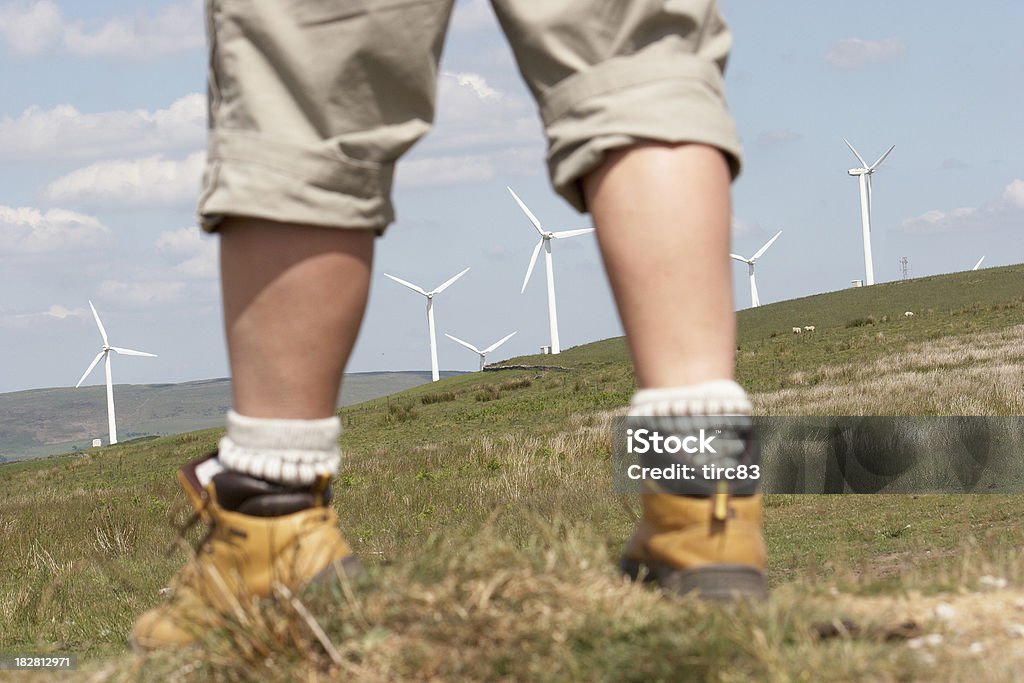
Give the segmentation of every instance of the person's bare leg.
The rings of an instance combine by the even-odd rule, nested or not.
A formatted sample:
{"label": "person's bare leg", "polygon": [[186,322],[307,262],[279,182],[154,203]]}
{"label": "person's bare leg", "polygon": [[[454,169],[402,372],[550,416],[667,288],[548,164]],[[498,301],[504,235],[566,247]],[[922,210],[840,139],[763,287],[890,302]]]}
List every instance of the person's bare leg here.
{"label": "person's bare leg", "polygon": [[367,230],[345,230],[283,224],[261,219],[231,217],[219,229],[221,241],[221,269],[225,322],[232,378],[235,411],[251,418],[306,419],[325,418],[334,414],[342,374],[358,334],[368,295],[373,250],[374,232]]}
{"label": "person's bare leg", "polygon": [[680,387],[711,380],[734,378],[735,327],[729,255],[730,231],[730,172],[721,151],[702,145],[674,145],[650,143],[613,151],[602,165],[584,179],[584,191],[623,324],[640,388]]}
{"label": "person's bare leg", "polygon": [[[628,340],[640,389],[631,400],[630,416],[686,415],[705,420],[727,442],[745,438],[717,416],[726,415],[742,422],[751,410],[744,390],[734,382],[735,329],[729,263],[730,217],[730,172],[721,152],[707,146],[647,144],[616,151],[584,181],[584,189]],[[709,481],[700,493],[647,485],[641,494],[642,516],[624,548],[620,566],[626,575],[638,580],[642,568],[666,591],[716,600],[765,596],[766,553],[762,533],[761,500],[754,483]],[[728,457],[754,457],[745,445]]]}

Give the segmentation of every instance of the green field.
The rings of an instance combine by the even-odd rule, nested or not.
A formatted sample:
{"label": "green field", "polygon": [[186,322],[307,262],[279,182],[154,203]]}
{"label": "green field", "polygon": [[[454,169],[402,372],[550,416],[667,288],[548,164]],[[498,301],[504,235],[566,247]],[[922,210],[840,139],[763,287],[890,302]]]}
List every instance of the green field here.
{"label": "green field", "polygon": [[[724,680],[1013,680],[1024,678],[1024,565],[1022,557],[1024,498],[1012,495],[769,496],[765,503],[772,597],[762,605],[723,608],[664,597],[620,580],[613,563],[636,518],[636,503],[610,492],[608,422],[632,395],[633,376],[621,338],[569,349],[560,355],[514,358],[509,365],[560,365],[559,369],[500,370],[462,375],[341,410],[345,456],[334,497],[346,535],[372,571],[352,592],[323,590],[302,597],[331,642],[326,648],[292,607],[271,603],[254,608],[249,629],[227,621],[195,650],[138,657],[128,653],[124,637],[136,615],[160,601],[159,591],[185,558],[181,551],[165,554],[186,511],[172,476],[175,467],[215,446],[218,430],[197,432],[0,467],[0,653],[64,651],[81,655],[80,680],[383,680]],[[1024,411],[1024,267],[1014,266],[844,291],[766,306],[739,314],[738,376],[762,414],[1021,415]],[[794,335],[790,328],[814,324],[816,332]]]}

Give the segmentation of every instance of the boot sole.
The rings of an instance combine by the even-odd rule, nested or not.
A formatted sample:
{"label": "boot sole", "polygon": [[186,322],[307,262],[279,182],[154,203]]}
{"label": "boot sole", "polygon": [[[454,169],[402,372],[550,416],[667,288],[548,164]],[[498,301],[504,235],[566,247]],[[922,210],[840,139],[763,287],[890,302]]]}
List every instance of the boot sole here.
{"label": "boot sole", "polygon": [[768,595],[767,582],[764,573],[749,565],[735,564],[718,564],[689,569],[681,569],[662,563],[649,563],[630,558],[623,557],[620,562],[621,571],[633,580],[657,584],[664,592],[681,597],[691,595],[703,600],[726,603],[748,600],[764,600]]}

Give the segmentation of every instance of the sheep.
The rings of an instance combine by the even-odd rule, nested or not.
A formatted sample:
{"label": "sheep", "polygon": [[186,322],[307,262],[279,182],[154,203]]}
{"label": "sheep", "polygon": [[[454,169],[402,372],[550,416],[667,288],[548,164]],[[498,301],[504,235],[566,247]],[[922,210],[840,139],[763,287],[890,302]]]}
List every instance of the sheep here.
{"label": "sheep", "polygon": [[794,327],[793,326],[792,331],[794,334],[800,334],[802,331],[803,330],[799,327]]}
{"label": "sheep", "polygon": [[810,332],[814,332],[816,328],[814,325],[803,326],[803,331]]}
{"label": "sheep", "polygon": [[903,315],[907,318],[913,317],[915,315],[914,312],[910,311],[905,311]]}

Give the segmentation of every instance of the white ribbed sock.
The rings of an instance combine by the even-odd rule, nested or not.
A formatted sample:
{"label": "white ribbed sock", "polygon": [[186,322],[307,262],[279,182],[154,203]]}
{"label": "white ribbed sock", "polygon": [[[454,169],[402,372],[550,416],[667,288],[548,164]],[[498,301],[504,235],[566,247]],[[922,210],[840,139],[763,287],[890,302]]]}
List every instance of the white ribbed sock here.
{"label": "white ribbed sock", "polygon": [[750,415],[753,408],[744,389],[733,380],[713,380],[698,384],[681,387],[646,389],[638,390],[633,396],[629,412],[629,416],[696,416],[719,415],[725,416]]}
{"label": "white ribbed sock", "polygon": [[227,416],[227,435],[221,439],[219,446],[219,460],[226,468],[270,481],[288,484],[313,484],[321,474],[336,475],[340,464],[340,452],[338,441],[341,431],[340,421],[337,417],[309,420],[255,418],[243,416],[230,409]]}

